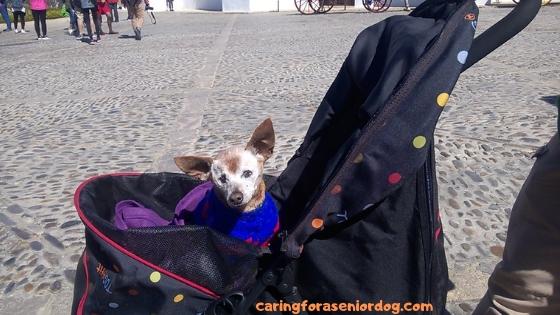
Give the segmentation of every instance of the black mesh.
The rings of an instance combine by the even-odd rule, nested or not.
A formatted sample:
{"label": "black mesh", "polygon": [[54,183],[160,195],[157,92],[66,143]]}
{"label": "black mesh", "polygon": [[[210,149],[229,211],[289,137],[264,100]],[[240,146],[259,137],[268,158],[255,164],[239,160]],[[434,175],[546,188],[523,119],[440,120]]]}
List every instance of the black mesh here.
{"label": "black mesh", "polygon": [[112,225],[116,204],[121,200],[132,199],[157,212],[161,217],[171,220],[177,203],[193,188],[203,182],[182,174],[166,173],[104,176],[92,180],[83,187],[79,196],[79,207],[87,220],[91,222],[100,232],[130,252],[159,267],[210,290],[219,295],[233,290],[246,291],[254,282],[258,267],[258,258],[262,253],[261,249],[244,241],[225,235],[203,226],[190,225],[180,226],[169,226],[120,230]]}

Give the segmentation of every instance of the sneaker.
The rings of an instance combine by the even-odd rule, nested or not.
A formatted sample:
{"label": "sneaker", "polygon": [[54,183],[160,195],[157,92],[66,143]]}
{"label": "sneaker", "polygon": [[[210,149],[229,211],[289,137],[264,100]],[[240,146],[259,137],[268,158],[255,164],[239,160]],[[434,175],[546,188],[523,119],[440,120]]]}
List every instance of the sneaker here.
{"label": "sneaker", "polygon": [[48,40],[51,39],[47,36],[45,35],[41,38],[44,40]]}
{"label": "sneaker", "polygon": [[92,39],[91,38],[88,42],[89,45],[95,45],[95,41]]}
{"label": "sneaker", "polygon": [[16,29],[15,32],[16,34],[19,33],[19,30]]}
{"label": "sneaker", "polygon": [[6,32],[9,32],[13,30],[14,29],[9,28],[11,29],[5,29],[2,31]]}
{"label": "sneaker", "polygon": [[136,28],[134,29],[135,35],[135,39],[137,40],[141,40],[141,32],[140,28]]}
{"label": "sneaker", "polygon": [[81,35],[79,35],[74,38],[77,40],[82,40],[83,38],[83,36]]}
{"label": "sneaker", "polygon": [[27,33],[29,32],[23,29],[19,32],[22,33]]}
{"label": "sneaker", "polygon": [[96,42],[100,42],[101,40],[101,38],[98,34],[96,41]]}

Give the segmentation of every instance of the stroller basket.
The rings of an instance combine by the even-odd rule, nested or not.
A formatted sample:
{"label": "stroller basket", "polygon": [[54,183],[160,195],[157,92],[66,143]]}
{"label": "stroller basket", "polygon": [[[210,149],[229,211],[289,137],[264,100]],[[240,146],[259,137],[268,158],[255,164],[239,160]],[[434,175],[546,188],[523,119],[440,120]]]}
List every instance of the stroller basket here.
{"label": "stroller basket", "polygon": [[[86,248],[77,275],[84,283],[76,283],[75,298],[74,313],[88,313],[93,311],[104,314],[123,314],[122,307],[133,304],[135,309],[150,310],[157,314],[178,312],[197,313],[203,311],[209,302],[228,292],[245,290],[254,284],[258,267],[258,259],[263,253],[259,247],[214,231],[206,227],[193,225],[119,229],[114,226],[115,205],[120,201],[132,199],[155,211],[163,218],[171,220],[175,206],[188,192],[202,182],[181,174],[160,173],[156,174],[115,174],[96,177],[84,182],[75,193],[75,206],[86,227]],[[97,274],[87,274],[92,270],[96,270]],[[162,303],[170,307],[161,308]],[[96,299],[87,299],[93,295]],[[163,303],[168,300],[175,303]]]}

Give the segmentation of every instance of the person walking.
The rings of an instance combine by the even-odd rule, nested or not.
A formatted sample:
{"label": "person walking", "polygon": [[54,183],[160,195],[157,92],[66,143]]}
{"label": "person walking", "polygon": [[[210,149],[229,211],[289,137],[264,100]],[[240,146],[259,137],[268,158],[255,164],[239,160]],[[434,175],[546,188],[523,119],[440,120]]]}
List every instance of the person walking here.
{"label": "person walking", "polygon": [[97,13],[99,21],[99,28],[100,32],[98,32],[102,35],[106,35],[102,28],[102,16],[105,15],[107,19],[107,23],[109,30],[109,34],[119,34],[119,32],[115,32],[112,27],[112,17],[111,10],[108,5],[108,2],[105,0],[97,0]]}
{"label": "person walking", "polygon": [[[95,44],[97,42],[101,41],[100,30],[101,30],[97,13],[97,6],[95,0],[79,0],[81,4],[82,11],[84,20],[85,21],[89,39],[88,43],[91,45]],[[94,40],[91,26],[91,20],[92,18],[95,28],[96,36]],[[91,19],[89,18],[91,13]]]}
{"label": "person walking", "polygon": [[[47,0],[30,0],[29,6],[32,12],[36,34],[37,34],[37,40],[46,40],[51,39],[47,35],[46,13],[47,9]],[[41,29],[43,34],[41,37]]]}
{"label": "person walking", "polygon": [[111,12],[112,18],[112,22],[119,22],[118,7],[118,0],[107,0],[107,3],[109,8]]}
{"label": "person walking", "polygon": [[0,0],[0,13],[5,22],[7,26],[7,29],[4,30],[5,32],[12,31],[11,22],[7,9],[7,4],[6,0]]}
{"label": "person walking", "polygon": [[[12,9],[14,20],[14,27],[15,33],[28,33],[25,29],[25,9],[23,0],[12,0]],[[21,26],[21,31],[18,31],[18,20],[20,20]]]}
{"label": "person walking", "polygon": [[133,30],[135,34],[135,40],[141,40],[142,35],[141,34],[141,29],[143,25],[145,8],[144,5],[149,6],[149,0],[124,0],[128,1],[127,6],[128,13],[131,18],[131,22]]}

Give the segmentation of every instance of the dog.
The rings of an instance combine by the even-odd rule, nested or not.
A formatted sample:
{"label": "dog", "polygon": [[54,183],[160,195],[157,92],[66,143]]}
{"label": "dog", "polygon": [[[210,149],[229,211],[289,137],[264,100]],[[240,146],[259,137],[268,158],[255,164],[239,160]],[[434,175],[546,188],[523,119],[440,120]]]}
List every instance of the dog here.
{"label": "dog", "polygon": [[205,197],[201,200],[193,214],[193,223],[205,225],[221,232],[259,246],[266,246],[279,227],[278,211],[273,200],[266,192],[266,187],[263,178],[264,163],[272,156],[275,143],[275,135],[271,119],[267,118],[256,128],[246,146],[232,147],[219,152],[215,158],[196,156],[182,156],[173,158],[176,165],[186,174],[202,180],[209,180],[212,184],[212,188]]}

